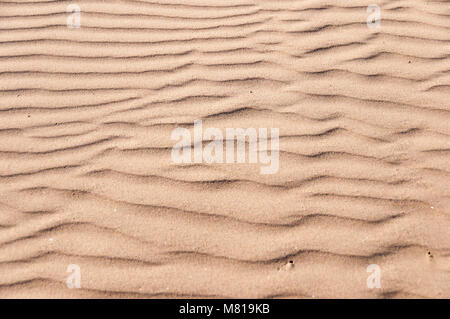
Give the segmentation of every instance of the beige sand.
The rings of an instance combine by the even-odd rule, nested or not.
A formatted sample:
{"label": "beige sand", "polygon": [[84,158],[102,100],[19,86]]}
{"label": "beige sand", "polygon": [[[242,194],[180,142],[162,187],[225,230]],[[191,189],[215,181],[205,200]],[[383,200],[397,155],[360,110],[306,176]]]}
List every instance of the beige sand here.
{"label": "beige sand", "polygon": [[[261,297],[333,298],[450,297],[450,1],[417,0],[305,0],[301,1],[237,0],[147,0],[101,1],[1,0],[0,13],[0,298],[71,297]],[[202,119],[204,127],[280,127],[280,168],[277,174],[261,175],[257,164],[173,164],[171,132],[179,126],[191,127],[195,119]],[[67,28],[67,5],[74,3],[81,7],[81,29]],[[368,28],[366,7],[374,2],[381,6],[381,28]],[[81,288],[69,289],[66,283],[68,264],[81,267]],[[367,266],[380,265],[381,288],[369,289]]]}

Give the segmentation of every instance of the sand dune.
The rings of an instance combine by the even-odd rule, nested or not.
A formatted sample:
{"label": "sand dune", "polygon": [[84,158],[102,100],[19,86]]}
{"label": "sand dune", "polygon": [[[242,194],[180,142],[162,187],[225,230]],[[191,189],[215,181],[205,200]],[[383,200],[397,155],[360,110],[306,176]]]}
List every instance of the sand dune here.
{"label": "sand dune", "polygon": [[[159,298],[201,297],[268,298],[450,298],[450,1],[409,0],[379,1],[382,23],[377,29],[367,26],[369,0],[225,0],[144,0],[102,1],[0,0],[0,275],[0,298],[51,298],[112,297]],[[171,133],[180,126],[194,132],[194,120],[202,120],[203,128],[279,128],[279,170],[274,174],[260,174],[260,163],[173,163]],[[81,287],[72,289],[67,285],[68,265],[77,265],[81,271]],[[67,7],[72,4],[80,6],[81,28],[69,28]],[[380,265],[381,288],[368,287],[368,265]]]}

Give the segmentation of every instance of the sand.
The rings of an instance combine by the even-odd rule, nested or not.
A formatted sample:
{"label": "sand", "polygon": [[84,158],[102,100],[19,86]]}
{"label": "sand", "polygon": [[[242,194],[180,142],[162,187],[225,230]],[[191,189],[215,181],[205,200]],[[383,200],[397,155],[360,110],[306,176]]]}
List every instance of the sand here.
{"label": "sand", "polygon": [[[147,0],[101,1],[1,0],[0,13],[0,298],[417,298],[450,298],[450,1],[376,1],[382,10],[379,28],[367,25],[369,0],[285,0]],[[279,128],[279,170],[274,174],[260,174],[260,163],[173,163],[171,132],[180,127],[192,130],[194,120],[202,120],[204,128]],[[71,3],[81,7],[81,28],[69,28],[67,8]]]}

